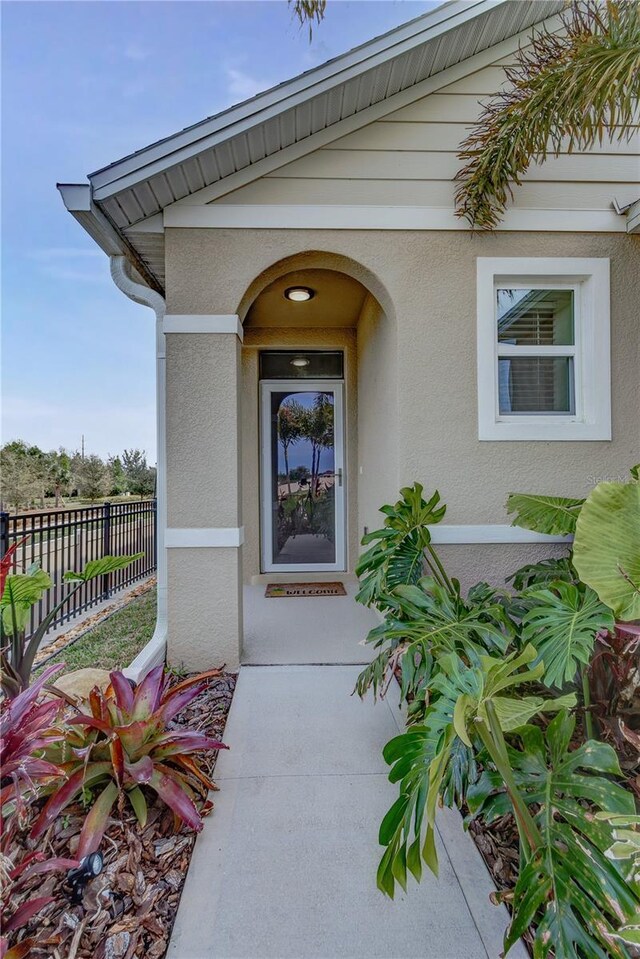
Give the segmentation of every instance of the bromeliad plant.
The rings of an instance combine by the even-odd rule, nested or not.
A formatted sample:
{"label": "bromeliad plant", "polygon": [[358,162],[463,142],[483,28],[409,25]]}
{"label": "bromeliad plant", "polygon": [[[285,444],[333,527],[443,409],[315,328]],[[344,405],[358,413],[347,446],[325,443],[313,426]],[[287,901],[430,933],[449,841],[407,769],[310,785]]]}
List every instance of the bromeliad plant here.
{"label": "bromeliad plant", "polygon": [[50,750],[47,755],[61,766],[67,778],[63,786],[50,796],[31,832],[32,839],[38,839],[69,804],[88,792],[96,797],[82,827],[77,854],[80,859],[98,848],[115,803],[128,800],[141,826],[146,825],[147,813],[146,787],[156,793],[183,823],[199,832],[203,823],[195,801],[214,786],[193,757],[193,753],[226,748],[224,744],[201,733],[172,727],[172,721],[204,688],[202,683],[209,678],[222,675],[220,670],[212,670],[172,686],[163,665],[151,670],[135,690],[121,672],[111,672],[111,685],[104,694],[95,688],[88,699],[89,715],[78,714],[67,721],[68,730],[63,744]]}
{"label": "bromeliad plant", "polygon": [[12,699],[4,699],[0,706],[0,766],[2,773],[0,784],[0,922],[0,959],[19,959],[30,955],[34,940],[28,937],[9,950],[7,934],[15,933],[52,901],[52,897],[32,895],[33,881],[48,873],[68,869],[77,865],[77,861],[58,857],[48,858],[40,851],[25,852],[15,840],[16,832],[28,822],[30,806],[44,787],[61,783],[64,778],[63,770],[56,764],[43,758],[43,751],[62,740],[62,732],[55,727],[62,707],[60,700],[38,701],[44,686],[63,666],[51,666],[33,685]]}
{"label": "bromeliad plant", "polygon": [[[462,598],[458,584],[434,563],[428,531],[420,532],[414,518],[429,514],[419,486],[403,491],[403,502],[382,510],[397,526],[370,536],[378,548],[365,552],[360,570],[364,577],[359,599],[384,611],[386,620],[368,636],[380,651],[374,663],[361,674],[357,691],[376,690],[395,672],[402,678],[402,694],[410,700],[407,732],[391,741],[383,752],[391,767],[390,780],[400,784],[400,796],[386,815],[380,829],[380,841],[386,848],[378,871],[378,886],[392,897],[396,883],[405,888],[410,874],[419,880],[423,861],[436,873],[435,818],[439,803],[462,805],[489,820],[506,812],[513,812],[520,840],[521,875],[511,896],[512,918],[505,940],[506,951],[532,925],[535,933],[534,955],[537,959],[625,959],[629,956],[621,928],[626,929],[640,909],[640,885],[626,865],[606,857],[613,842],[612,825],[594,818],[596,810],[628,816],[634,812],[634,797],[611,778],[621,774],[615,752],[608,745],[591,740],[572,750],[576,693],[570,689],[579,673],[587,670],[597,636],[610,635],[614,617],[611,609],[599,598],[596,585],[581,582],[570,557],[520,569],[514,578],[516,596],[505,596],[483,583]],[[567,532],[583,505],[580,501],[553,502],[555,532]],[[410,523],[408,493],[418,494]],[[424,577],[425,564],[437,569],[440,576]],[[546,727],[546,714],[555,712],[559,715]],[[407,543],[412,547],[412,562],[407,562]],[[394,547],[400,547],[400,563],[395,562]]]}
{"label": "bromeliad plant", "polygon": [[25,633],[32,607],[41,600],[46,591],[53,585],[49,576],[36,562],[24,573],[9,573],[15,553],[22,543],[16,543],[3,557],[0,568],[0,687],[5,696],[12,697],[28,687],[37,651],[46,633],[63,607],[69,602],[73,595],[87,583],[96,578],[124,568],[141,557],[142,553],[132,555],[114,556],[109,555],[89,562],[81,572],[68,571],[64,577],[65,582],[76,584],[64,598],[48,614],[30,637],[26,640]]}

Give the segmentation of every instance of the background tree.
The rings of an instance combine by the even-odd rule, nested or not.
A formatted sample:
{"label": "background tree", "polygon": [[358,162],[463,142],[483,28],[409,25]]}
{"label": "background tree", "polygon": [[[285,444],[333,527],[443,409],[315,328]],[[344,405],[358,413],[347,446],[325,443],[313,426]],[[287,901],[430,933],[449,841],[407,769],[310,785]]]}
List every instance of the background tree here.
{"label": "background tree", "polygon": [[122,455],[122,468],[125,476],[128,491],[141,497],[150,496],[154,493],[156,473],[155,469],[147,464],[145,452],[138,449],[125,450]]}
{"label": "background tree", "polygon": [[120,456],[112,456],[107,460],[107,465],[110,475],[110,486],[109,495],[123,495],[129,491],[128,486],[127,479]]}
{"label": "background tree", "polygon": [[75,482],[80,496],[94,502],[107,494],[109,487],[109,473],[106,466],[98,455],[92,454],[83,459],[79,456],[75,457],[73,466]]}
{"label": "background tree", "polygon": [[320,470],[320,461],[322,449],[332,448],[334,444],[334,415],[333,406],[327,393],[319,392],[316,397],[313,408],[307,412],[305,423],[305,435],[310,441],[312,448],[311,481],[311,488],[313,492],[317,492],[318,479]]}
{"label": "background tree", "polygon": [[30,452],[33,448],[28,446],[24,441],[16,440],[5,444],[0,451],[0,480],[1,498],[3,506],[12,506],[15,511],[32,504],[39,494],[41,488],[37,460]]}
{"label": "background tree", "polygon": [[278,437],[283,451],[285,470],[285,475],[289,494],[291,495],[291,478],[288,455],[290,446],[298,442],[303,434],[303,424],[305,417],[305,411],[299,402],[292,400],[288,400],[279,406],[278,415]]}
{"label": "background tree", "polygon": [[47,494],[52,493],[55,499],[55,507],[59,508],[62,504],[62,497],[69,492],[72,474],[71,467],[71,457],[63,448],[57,451],[53,450],[46,454],[44,464],[46,478]]}
{"label": "background tree", "polygon": [[492,229],[498,224],[513,192],[532,162],[542,163],[549,155],[558,156],[561,151],[588,150],[598,141],[629,139],[640,119],[638,107],[640,99],[640,4],[629,0],[608,0],[604,3],[593,0],[577,0],[562,17],[564,28],[560,33],[535,32],[531,46],[515,54],[516,66],[504,68],[508,84],[504,91],[493,96],[485,106],[473,130],[461,146],[460,158],[467,163],[455,177],[461,184],[456,195],[457,216],[466,218],[473,227]]}

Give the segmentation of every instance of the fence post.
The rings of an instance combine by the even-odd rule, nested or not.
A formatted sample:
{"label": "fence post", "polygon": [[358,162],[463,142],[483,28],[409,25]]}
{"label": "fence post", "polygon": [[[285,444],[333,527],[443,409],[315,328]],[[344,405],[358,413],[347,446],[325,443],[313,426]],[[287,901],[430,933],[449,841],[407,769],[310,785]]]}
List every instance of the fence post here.
{"label": "fence post", "polygon": [[9,513],[4,511],[0,512],[0,559],[4,557],[9,547]]}
{"label": "fence post", "polygon": [[[103,544],[102,557],[110,555],[111,551],[111,503],[106,501],[103,505]],[[103,577],[103,590],[102,599],[109,599],[111,592],[110,584],[111,574],[106,573]]]}

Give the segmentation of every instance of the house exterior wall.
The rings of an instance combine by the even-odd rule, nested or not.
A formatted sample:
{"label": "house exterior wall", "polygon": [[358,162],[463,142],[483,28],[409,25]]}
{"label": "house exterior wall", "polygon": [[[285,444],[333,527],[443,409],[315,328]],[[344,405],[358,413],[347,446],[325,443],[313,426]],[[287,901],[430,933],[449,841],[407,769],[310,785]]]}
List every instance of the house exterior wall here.
{"label": "house exterior wall", "polygon": [[[216,200],[214,204],[386,205],[452,208],[456,186],[453,179],[461,164],[457,157],[458,149],[481,112],[481,102],[506,85],[502,66],[513,59],[507,57],[381,118]],[[541,165],[532,164],[509,209],[610,211],[613,196],[622,204],[637,200],[640,174],[640,130],[629,139],[596,144],[586,153],[564,151],[558,158],[550,157]]]}
{"label": "house exterior wall", "polygon": [[[640,401],[638,307],[640,300],[639,237],[613,234],[506,233],[473,236],[463,232],[421,232],[175,229],[167,231],[168,312],[183,314],[243,312],[248,308],[246,291],[260,292],[256,280],[264,271],[264,286],[272,277],[273,263],[306,251],[329,251],[325,261],[338,269],[343,257],[360,266],[360,276],[386,304],[385,311],[371,303],[363,309],[356,340],[349,331],[246,331],[243,378],[234,379],[230,344],[220,346],[221,337],[171,336],[167,353],[169,470],[168,475],[169,525],[245,525],[247,578],[258,570],[257,350],[260,345],[346,345],[352,388],[359,382],[348,398],[350,495],[350,570],[363,526],[378,526],[377,507],[395,496],[398,486],[420,480],[427,491],[438,488],[448,508],[446,522],[457,524],[503,524],[509,521],[503,506],[511,490],[582,496],[602,477],[624,475],[640,456]],[[477,437],[476,339],[476,260],[478,256],[609,257],[611,262],[612,441],[480,442]],[[169,658],[201,666],[226,659],[241,633],[241,619],[220,611],[239,607],[240,549],[175,550],[170,563],[170,632],[180,629],[179,607],[195,603],[199,623],[233,621],[233,628],[209,629],[201,641],[193,629],[192,604],[189,608],[189,636],[170,640]],[[450,570],[466,586],[483,578],[498,583],[519,565],[552,553],[548,545],[443,546],[442,550]],[[233,513],[241,485],[237,467],[236,428],[241,437],[245,489],[239,515]],[[197,582],[207,580],[208,590],[191,588],[190,567]],[[193,644],[206,647],[208,659],[193,651]]]}

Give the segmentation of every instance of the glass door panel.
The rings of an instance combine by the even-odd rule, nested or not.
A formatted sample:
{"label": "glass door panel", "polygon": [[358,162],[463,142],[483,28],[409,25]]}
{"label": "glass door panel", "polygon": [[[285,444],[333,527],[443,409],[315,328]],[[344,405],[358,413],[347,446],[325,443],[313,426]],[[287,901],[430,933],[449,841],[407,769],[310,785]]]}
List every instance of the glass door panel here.
{"label": "glass door panel", "polygon": [[307,381],[298,389],[291,381],[262,383],[262,455],[263,567],[265,571],[326,570],[344,569],[344,487],[343,464],[342,385],[325,381],[320,383]]}

